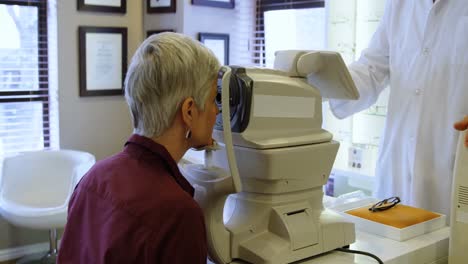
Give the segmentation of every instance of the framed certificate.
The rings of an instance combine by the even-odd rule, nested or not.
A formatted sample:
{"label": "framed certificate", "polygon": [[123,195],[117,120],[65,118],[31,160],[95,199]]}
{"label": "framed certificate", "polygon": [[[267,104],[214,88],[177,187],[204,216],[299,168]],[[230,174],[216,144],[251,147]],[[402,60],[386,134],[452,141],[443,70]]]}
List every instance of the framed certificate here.
{"label": "framed certificate", "polygon": [[93,11],[100,12],[121,13],[126,13],[126,0],[77,0],[77,9],[80,11]]}
{"label": "framed certificate", "polygon": [[207,6],[214,7],[227,8],[231,9],[235,8],[235,0],[192,0],[192,4],[194,5]]}
{"label": "framed certificate", "polygon": [[176,0],[147,0],[147,13],[175,13],[176,11]]}
{"label": "framed certificate", "polygon": [[80,96],[122,95],[124,92],[123,86],[124,78],[127,68],[127,28],[115,27],[82,27],[79,27],[79,64],[80,88],[79,92]]}
{"label": "framed certificate", "polygon": [[207,33],[199,33],[199,41],[201,42],[212,51],[218,59],[221,65],[228,65],[229,63],[229,34]]}

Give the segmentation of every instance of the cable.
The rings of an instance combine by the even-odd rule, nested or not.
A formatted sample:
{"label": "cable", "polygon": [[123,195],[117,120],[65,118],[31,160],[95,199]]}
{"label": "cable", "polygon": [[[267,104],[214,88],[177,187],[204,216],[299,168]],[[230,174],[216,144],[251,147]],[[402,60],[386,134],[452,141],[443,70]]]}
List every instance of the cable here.
{"label": "cable", "polygon": [[337,248],[336,251],[340,251],[342,252],[349,253],[360,254],[368,256],[375,259],[380,264],[384,264],[384,262],[379,258],[375,255],[371,253],[363,251],[347,249],[345,248]]}

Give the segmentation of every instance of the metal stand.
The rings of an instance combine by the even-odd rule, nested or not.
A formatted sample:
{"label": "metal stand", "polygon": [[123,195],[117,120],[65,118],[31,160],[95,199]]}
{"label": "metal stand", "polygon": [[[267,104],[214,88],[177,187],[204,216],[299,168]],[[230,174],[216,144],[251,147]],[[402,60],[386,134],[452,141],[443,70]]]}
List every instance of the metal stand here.
{"label": "metal stand", "polygon": [[15,263],[19,264],[55,264],[58,252],[57,247],[58,243],[57,242],[57,230],[55,229],[50,229],[49,232],[49,251],[46,253],[43,252],[26,256],[20,259]]}

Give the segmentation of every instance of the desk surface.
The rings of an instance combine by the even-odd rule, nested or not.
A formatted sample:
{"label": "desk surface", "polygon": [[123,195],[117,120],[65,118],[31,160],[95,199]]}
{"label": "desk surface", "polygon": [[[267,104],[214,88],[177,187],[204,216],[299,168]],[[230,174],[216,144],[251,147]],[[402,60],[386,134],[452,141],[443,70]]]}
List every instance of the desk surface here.
{"label": "desk surface", "polygon": [[[351,249],[369,252],[377,256],[386,264],[446,264],[447,262],[449,239],[449,226],[444,228],[401,242],[357,230],[356,233],[356,242],[351,245]],[[333,251],[332,252],[305,260],[300,264],[348,264],[352,263],[367,264],[377,263],[377,261],[367,256]]]}
{"label": "desk surface", "polygon": [[[351,249],[369,252],[377,256],[386,264],[427,264],[438,264],[447,263],[449,239],[449,227],[445,227],[430,233],[426,234],[401,242],[389,239],[361,231],[356,231],[356,242],[351,245]],[[330,263],[338,264],[353,263],[359,263],[366,264],[377,263],[377,261],[367,256],[338,252],[335,251],[306,261],[303,264],[312,264],[319,263],[323,264]]]}

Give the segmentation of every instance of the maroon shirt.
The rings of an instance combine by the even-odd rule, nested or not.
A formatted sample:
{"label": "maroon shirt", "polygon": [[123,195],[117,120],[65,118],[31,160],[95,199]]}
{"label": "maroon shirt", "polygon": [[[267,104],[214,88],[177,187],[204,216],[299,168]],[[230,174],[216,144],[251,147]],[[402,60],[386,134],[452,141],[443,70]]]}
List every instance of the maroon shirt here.
{"label": "maroon shirt", "polygon": [[71,263],[172,263],[207,263],[207,248],[203,212],[193,198],[194,189],[181,174],[176,163],[164,147],[147,138],[137,135],[132,135],[122,152],[96,163],[80,182],[70,199],[67,224],[61,242],[58,259],[58,263],[64,264]]}

